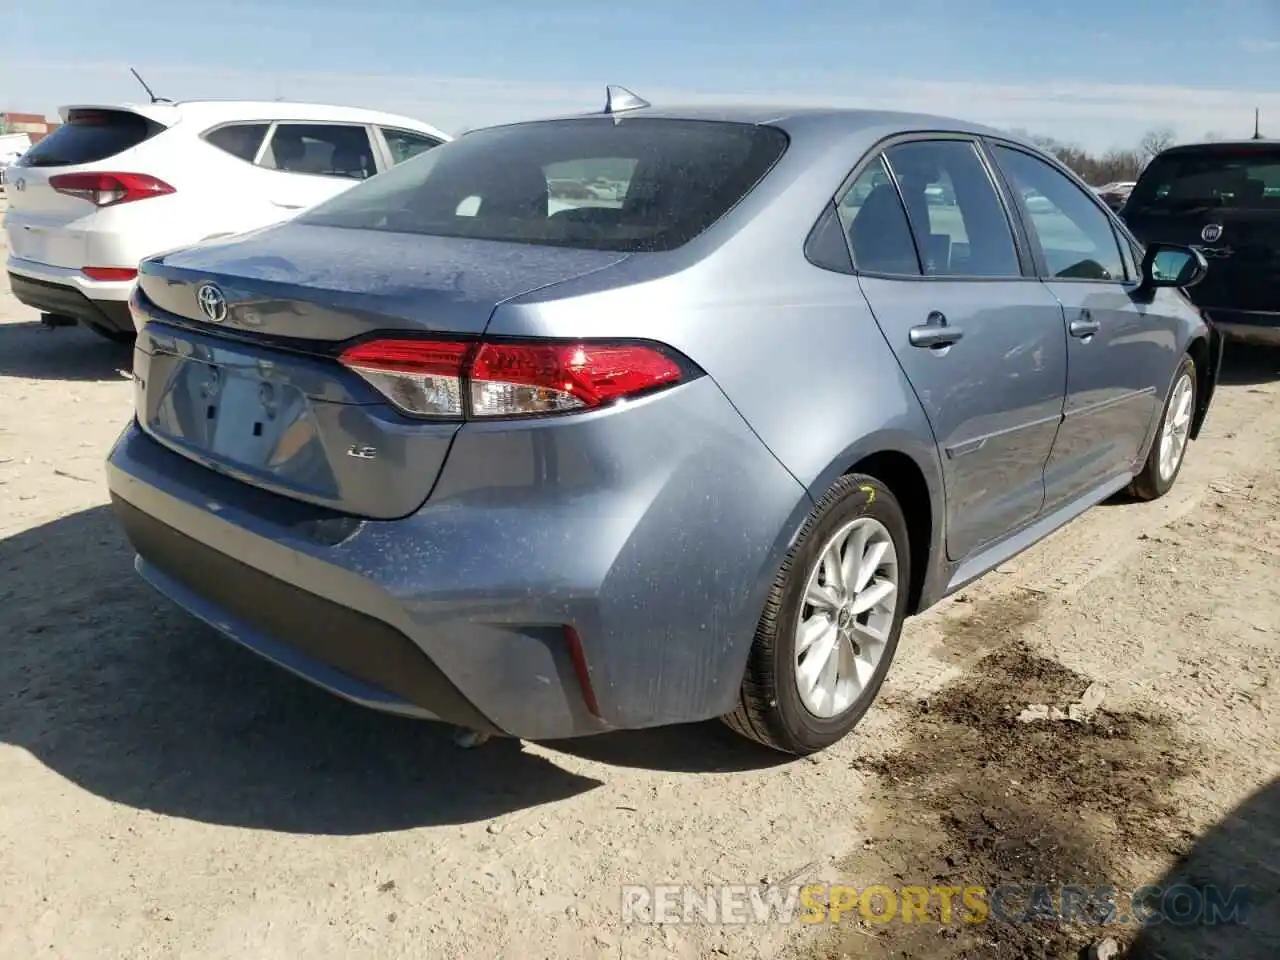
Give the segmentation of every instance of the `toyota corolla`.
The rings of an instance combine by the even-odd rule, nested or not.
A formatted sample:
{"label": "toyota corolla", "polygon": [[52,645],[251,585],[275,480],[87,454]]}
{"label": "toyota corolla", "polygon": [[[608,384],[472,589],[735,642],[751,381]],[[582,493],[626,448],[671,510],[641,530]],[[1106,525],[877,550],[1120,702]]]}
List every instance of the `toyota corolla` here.
{"label": "toyota corolla", "polygon": [[[1209,407],[1222,350],[1216,333],[1180,290],[1203,277],[1206,261],[1188,246],[1139,245],[1089,188],[1048,155],[996,131],[940,117],[843,110],[659,109],[615,88],[604,113],[484,128],[427,152],[278,227],[144,260],[131,306],[136,328],[136,414],[109,455],[110,492],[143,578],[236,641],[312,682],[369,707],[535,741],[724,716],[737,730],[786,753],[813,753],[847,735],[870,706],[893,658],[904,621],[1119,491],[1152,500],[1171,488]],[[615,199],[552,200],[548,184],[618,183]]]}

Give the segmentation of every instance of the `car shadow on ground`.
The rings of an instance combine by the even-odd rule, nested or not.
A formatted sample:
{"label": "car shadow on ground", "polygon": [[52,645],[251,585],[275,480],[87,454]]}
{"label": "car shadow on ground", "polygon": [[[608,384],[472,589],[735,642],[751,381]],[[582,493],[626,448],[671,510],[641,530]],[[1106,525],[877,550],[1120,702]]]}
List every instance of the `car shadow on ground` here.
{"label": "car shadow on ground", "polygon": [[794,762],[796,758],[770,750],[735,733],[717,719],[707,722],[599,735],[576,740],[548,742],[544,745],[554,750],[612,766],[651,770],[705,774],[762,770]]}
{"label": "car shadow on ground", "polygon": [[385,716],[334,698],[230,643],[156,594],[138,578],[109,508],[102,505],[0,541],[0,740],[24,749],[53,771],[102,798],[143,809],[204,822],[307,834],[352,835],[480,821],[512,811],[571,798],[600,785],[524,750],[517,740],[494,740],[477,750],[461,750],[452,743],[452,727]]}
{"label": "car shadow on ground", "polygon": [[81,326],[48,327],[37,321],[0,324],[0,376],[41,380],[84,381],[108,381],[129,378],[132,367],[132,347],[110,341]]}
{"label": "car shadow on ground", "polygon": [[[601,781],[569,771],[513,740],[495,739],[472,751],[455,746],[451,726],[391,717],[347,703],[311,686],[218,635],[146,586],[132,569],[133,555],[107,506],[97,506],[0,540],[0,740],[24,749],[52,770],[98,796],[126,805],[204,822],[308,834],[351,835],[476,821],[573,797],[599,786]],[[612,765],[703,772],[764,768],[784,760],[713,723],[607,735],[546,745],[557,752]]]}
{"label": "car shadow on ground", "polygon": [[1280,825],[1280,778],[1257,792],[1199,838],[1188,853],[1155,885],[1164,894],[1148,902],[1160,905],[1156,919],[1141,930],[1127,955],[1127,960],[1273,960],[1280,955]]}
{"label": "car shadow on ground", "polygon": [[1219,381],[1223,385],[1238,385],[1243,386],[1267,384],[1280,380],[1280,349],[1259,346],[1234,342],[1228,342],[1225,347]]}

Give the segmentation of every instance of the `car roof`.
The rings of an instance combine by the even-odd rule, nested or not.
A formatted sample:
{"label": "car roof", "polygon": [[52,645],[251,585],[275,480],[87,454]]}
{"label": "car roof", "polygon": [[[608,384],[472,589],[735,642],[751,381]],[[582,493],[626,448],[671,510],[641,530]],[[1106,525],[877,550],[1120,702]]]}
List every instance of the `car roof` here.
{"label": "car roof", "polygon": [[[954,132],[996,137],[1023,143],[1017,135],[955,118],[932,114],[860,108],[740,103],[649,106],[619,112],[612,115],[621,118],[641,117],[657,119],[718,121],[777,126],[789,132],[843,136],[865,129],[912,131]],[[567,120],[598,118],[611,116],[603,112],[558,115],[542,119]]]}
{"label": "car roof", "polygon": [[180,121],[189,121],[203,126],[239,120],[289,120],[341,122],[384,125],[405,128],[431,134],[444,139],[451,139],[448,135],[429,124],[409,117],[370,109],[340,105],[294,101],[265,101],[222,99],[198,99],[186,101],[151,103],[147,102],[83,103],[61,106],[59,113],[65,122],[70,110],[87,109],[120,110],[140,114],[168,126]]}
{"label": "car roof", "polygon": [[1240,152],[1252,150],[1280,149],[1280,141],[1276,140],[1250,138],[1246,139],[1215,141],[1196,143],[1180,144],[1166,149],[1158,156],[1176,155],[1186,153],[1211,153],[1219,149]]}

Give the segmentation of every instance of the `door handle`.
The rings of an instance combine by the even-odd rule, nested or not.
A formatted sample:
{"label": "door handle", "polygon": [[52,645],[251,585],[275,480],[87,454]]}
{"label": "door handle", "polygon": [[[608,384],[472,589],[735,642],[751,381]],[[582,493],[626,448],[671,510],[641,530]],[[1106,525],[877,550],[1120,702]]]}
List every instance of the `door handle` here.
{"label": "door handle", "polygon": [[1092,318],[1091,313],[1087,310],[1082,310],[1077,318],[1069,323],[1069,335],[1079,339],[1086,340],[1100,331],[1100,323]]}
{"label": "door handle", "polygon": [[929,314],[925,324],[913,327],[909,331],[909,342],[913,347],[933,349],[948,346],[960,340],[963,336],[963,331],[958,327],[949,325],[945,316],[940,312],[934,311]]}

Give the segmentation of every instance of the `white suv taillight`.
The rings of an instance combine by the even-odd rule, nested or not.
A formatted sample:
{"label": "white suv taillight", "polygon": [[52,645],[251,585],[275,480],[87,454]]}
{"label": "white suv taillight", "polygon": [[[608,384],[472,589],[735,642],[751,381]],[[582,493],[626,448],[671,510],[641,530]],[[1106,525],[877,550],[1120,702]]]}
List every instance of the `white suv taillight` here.
{"label": "white suv taillight", "polygon": [[355,345],[342,353],[339,360],[381,393],[398,409],[413,416],[481,419],[535,416],[597,408],[688,380],[697,371],[658,345],[607,342],[489,341],[456,341],[417,339],[379,339]]}
{"label": "white suv taillight", "polygon": [[49,179],[49,186],[59,193],[87,200],[100,208],[175,193],[175,188],[161,180],[148,174],[128,173],[93,173],[57,174]]}

